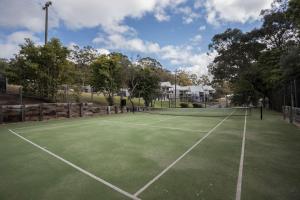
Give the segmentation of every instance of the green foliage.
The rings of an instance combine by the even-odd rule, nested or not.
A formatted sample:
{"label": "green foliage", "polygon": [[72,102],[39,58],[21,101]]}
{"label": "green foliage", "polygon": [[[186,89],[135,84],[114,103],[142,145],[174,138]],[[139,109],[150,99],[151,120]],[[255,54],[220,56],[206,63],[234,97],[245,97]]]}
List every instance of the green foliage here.
{"label": "green foliage", "polygon": [[98,91],[104,93],[109,103],[109,105],[113,105],[114,103],[114,99],[113,97],[115,93],[119,92],[124,83],[126,67],[123,65],[125,57],[121,54],[114,53],[112,54],[99,56],[91,65],[93,71],[91,83],[92,86],[96,92]]}
{"label": "green foliage", "polygon": [[9,68],[9,64],[7,60],[3,59],[0,59],[0,74],[5,74],[6,70]]}
{"label": "green foliage", "polygon": [[186,72],[182,70],[179,70],[177,73],[177,84],[183,86],[193,85],[192,84],[192,80],[190,79],[190,75]]}
{"label": "green foliage", "polygon": [[75,63],[76,70],[78,73],[76,77],[76,82],[81,83],[82,86],[86,86],[85,85],[90,83],[92,72],[90,65],[96,58],[96,50],[89,46],[86,46],[82,48],[76,45],[74,45],[70,56],[71,58]]}
{"label": "green foliage", "polygon": [[199,103],[193,103],[192,106],[193,104],[193,108],[203,108],[203,105]]}
{"label": "green foliage", "polygon": [[25,43],[20,46],[21,50],[16,56],[10,63],[10,67],[7,71],[8,78],[11,83],[22,85],[25,93],[47,99],[51,100],[55,100],[58,88],[61,84],[65,84],[72,80],[65,77],[71,77],[74,70],[71,64],[67,59],[69,52],[66,47],[62,46],[61,42],[57,39],[53,39],[44,46],[38,46],[34,44],[31,40],[25,38]]}
{"label": "green foliage", "polygon": [[158,96],[160,92],[160,86],[159,82],[160,80],[156,72],[156,71],[151,68],[147,67],[136,66],[132,66],[130,70],[131,74],[130,78],[128,80],[128,86],[130,94],[130,99],[133,97],[140,97],[144,98],[145,106],[149,106],[150,102]]}
{"label": "green foliage", "polygon": [[293,22],[298,26],[299,29],[300,27],[300,1],[298,0],[290,0],[289,3],[289,7],[287,13],[288,11],[288,15]]}
{"label": "green foliage", "polygon": [[188,108],[189,106],[189,104],[187,103],[180,103],[180,107],[183,108]]}
{"label": "green foliage", "polygon": [[263,98],[268,97],[272,106],[272,102],[278,102],[273,92],[284,86],[289,80],[299,78],[299,62],[300,58],[299,51],[299,26],[296,25],[299,14],[294,12],[299,8],[299,3],[292,0],[289,4],[287,0],[275,0],[271,9],[262,11],[263,19],[263,23],[261,27],[245,33],[237,29],[227,29],[224,33],[218,34],[213,37],[212,42],[209,47],[218,53],[212,64],[208,67],[214,78],[214,85],[221,85],[225,82],[228,82],[234,94],[232,101],[239,105],[252,103],[256,104],[259,97]]}
{"label": "green foliage", "polygon": [[298,46],[299,47],[294,47],[290,49],[284,54],[281,56],[280,63],[281,70],[283,71],[283,76],[286,81],[297,79],[299,79],[300,77],[300,47]]}

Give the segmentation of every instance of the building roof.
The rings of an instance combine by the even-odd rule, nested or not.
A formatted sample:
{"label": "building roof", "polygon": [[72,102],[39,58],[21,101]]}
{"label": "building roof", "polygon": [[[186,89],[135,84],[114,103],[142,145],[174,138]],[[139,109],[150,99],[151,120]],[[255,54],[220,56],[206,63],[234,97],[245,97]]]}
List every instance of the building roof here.
{"label": "building roof", "polygon": [[[189,91],[191,93],[195,93],[193,94],[201,92],[203,93],[204,92],[206,93],[213,92],[216,90],[211,87],[212,86],[206,85],[200,85],[202,84],[198,85],[184,86],[176,85],[176,90],[179,91]],[[172,88],[173,91],[175,89],[175,85],[173,85],[169,82],[162,82],[160,83],[161,87],[165,87]]]}
{"label": "building roof", "polygon": [[171,88],[172,86],[170,82],[160,82],[161,87],[167,87]]}

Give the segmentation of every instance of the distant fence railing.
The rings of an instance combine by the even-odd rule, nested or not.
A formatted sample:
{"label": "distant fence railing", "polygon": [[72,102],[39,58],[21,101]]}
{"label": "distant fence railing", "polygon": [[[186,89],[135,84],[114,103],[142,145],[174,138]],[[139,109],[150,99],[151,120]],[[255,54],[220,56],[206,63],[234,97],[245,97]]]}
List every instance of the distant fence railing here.
{"label": "distant fence railing", "polygon": [[[124,113],[131,112],[132,108],[127,107],[113,106],[101,106],[91,103],[43,103],[41,104],[14,105],[4,105],[0,106],[0,123],[12,122],[27,121],[39,121],[51,119],[56,118],[68,118],[89,116],[100,115],[104,115]],[[135,111],[141,111],[145,109],[142,107],[135,107]]]}
{"label": "distant fence railing", "polygon": [[283,117],[285,120],[289,120],[290,123],[295,123],[300,124],[300,108],[296,107],[287,106],[283,106]]}

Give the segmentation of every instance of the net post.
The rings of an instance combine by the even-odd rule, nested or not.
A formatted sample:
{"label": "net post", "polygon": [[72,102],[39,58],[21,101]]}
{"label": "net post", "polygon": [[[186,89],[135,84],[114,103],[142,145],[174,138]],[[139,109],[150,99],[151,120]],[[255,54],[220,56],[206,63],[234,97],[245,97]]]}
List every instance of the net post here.
{"label": "net post", "polygon": [[262,121],[263,117],[263,109],[262,104],[260,107],[261,119]]}

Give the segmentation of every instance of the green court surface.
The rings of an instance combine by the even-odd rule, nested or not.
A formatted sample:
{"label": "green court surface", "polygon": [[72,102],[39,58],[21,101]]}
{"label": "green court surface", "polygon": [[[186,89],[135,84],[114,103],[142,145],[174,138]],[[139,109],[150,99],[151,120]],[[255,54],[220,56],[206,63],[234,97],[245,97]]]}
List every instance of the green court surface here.
{"label": "green court surface", "polygon": [[252,199],[300,199],[300,129],[293,125],[286,123],[278,113],[266,111],[262,121],[258,111],[254,110],[250,115],[245,113],[236,115],[230,111],[223,116],[197,116],[165,115],[144,113],[126,114],[96,117],[9,124],[0,126],[0,199],[52,199],[173,199],[217,199]]}

